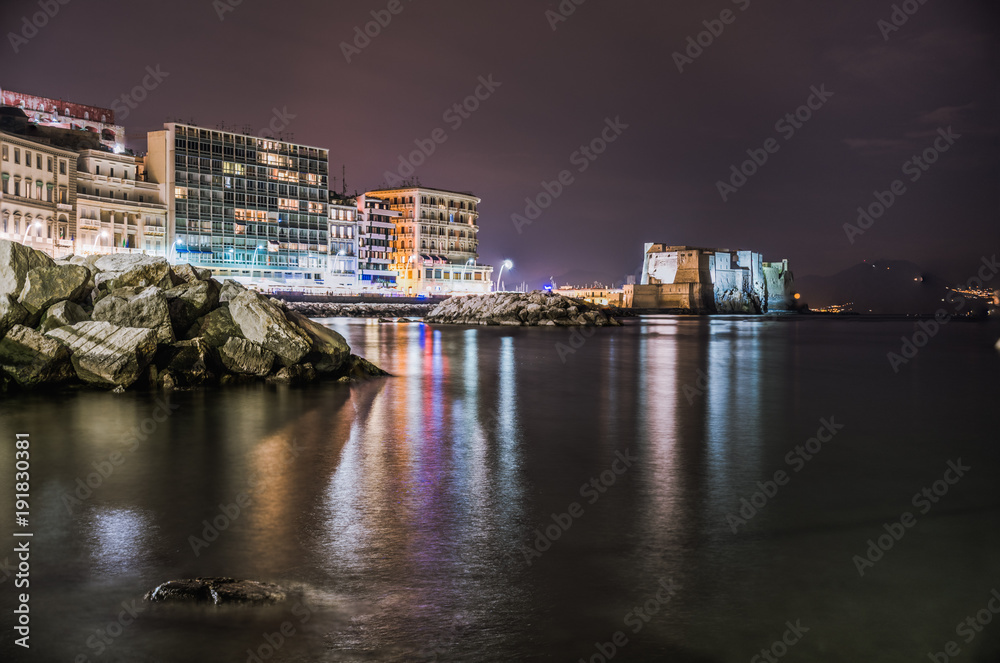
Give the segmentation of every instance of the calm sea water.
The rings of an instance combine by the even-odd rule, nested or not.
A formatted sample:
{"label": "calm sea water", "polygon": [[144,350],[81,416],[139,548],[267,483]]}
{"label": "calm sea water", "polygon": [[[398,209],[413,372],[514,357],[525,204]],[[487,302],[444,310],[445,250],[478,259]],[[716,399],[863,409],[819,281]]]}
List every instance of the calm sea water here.
{"label": "calm sea water", "polygon": [[[13,562],[13,434],[31,434],[31,650],[13,646],[14,579],[0,568],[0,659],[7,661],[751,661],[764,648],[787,661],[920,661],[955,640],[962,662],[1000,661],[1000,617],[988,612],[992,589],[1000,589],[1000,358],[997,325],[953,323],[896,374],[885,357],[914,326],[906,321],[649,317],[585,337],[560,329],[454,328],[328,320],[356,350],[396,376],[356,386],[246,387],[157,395],[78,392],[7,397],[0,401],[1,564]],[[169,578],[234,575],[280,583],[292,589],[288,603],[267,609],[151,608],[139,600],[146,591]],[[915,519],[876,561],[858,566],[869,545],[909,511]],[[994,622],[956,633],[958,623],[983,611]],[[760,507],[740,523],[741,497]],[[971,469],[947,476],[949,460]],[[935,500],[913,497],[926,487]]]}

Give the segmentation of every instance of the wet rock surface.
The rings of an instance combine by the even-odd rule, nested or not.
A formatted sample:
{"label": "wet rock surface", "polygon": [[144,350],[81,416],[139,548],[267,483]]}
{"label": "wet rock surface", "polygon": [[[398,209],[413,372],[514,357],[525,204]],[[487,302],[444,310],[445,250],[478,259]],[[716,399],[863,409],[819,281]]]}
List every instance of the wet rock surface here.
{"label": "wet rock surface", "polygon": [[170,266],[165,259],[135,254],[66,257],[57,261],[15,242],[0,240],[0,389],[35,388],[49,385],[78,383],[117,390],[145,386],[168,389],[217,384],[238,384],[264,379],[274,383],[301,384],[322,378],[355,380],[386,375],[381,370],[353,356],[345,338],[279,300],[269,299],[231,280],[221,284],[206,270],[187,265]]}
{"label": "wet rock surface", "polygon": [[145,595],[144,600],[151,602],[190,603],[208,603],[216,605],[269,605],[285,600],[287,593],[279,586],[268,583],[224,577],[175,580],[169,581],[160,585]]}
{"label": "wet rock surface", "polygon": [[336,317],[379,318],[384,319],[405,317],[414,318],[422,318],[433,308],[435,304],[358,303],[322,303],[300,302],[286,302],[286,308],[312,318]]}

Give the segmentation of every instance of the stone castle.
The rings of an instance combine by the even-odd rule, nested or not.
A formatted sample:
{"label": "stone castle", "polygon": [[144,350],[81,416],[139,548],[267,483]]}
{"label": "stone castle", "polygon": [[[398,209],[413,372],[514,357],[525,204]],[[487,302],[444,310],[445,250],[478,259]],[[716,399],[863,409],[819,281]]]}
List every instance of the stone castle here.
{"label": "stone castle", "polygon": [[795,310],[793,276],[786,260],[774,263],[764,262],[761,254],[745,250],[712,249],[649,243],[645,247],[641,284],[625,286],[624,305],[628,307],[655,309],[675,309],[699,313],[743,313],[756,314]]}

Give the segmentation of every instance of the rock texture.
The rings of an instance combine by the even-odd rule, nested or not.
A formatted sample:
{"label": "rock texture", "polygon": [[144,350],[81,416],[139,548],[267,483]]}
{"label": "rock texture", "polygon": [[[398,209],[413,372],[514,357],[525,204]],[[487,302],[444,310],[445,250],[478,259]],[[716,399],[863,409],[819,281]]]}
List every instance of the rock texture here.
{"label": "rock texture", "polygon": [[74,301],[80,299],[84,293],[91,275],[87,268],[79,265],[52,265],[30,269],[26,276],[19,302],[28,313],[31,319],[40,319],[42,313],[52,305],[64,301]]}
{"label": "rock texture", "polygon": [[35,387],[43,384],[63,382],[71,378],[73,374],[69,351],[59,343],[31,328],[16,324],[0,341],[0,366],[22,387]]}
{"label": "rock texture", "polygon": [[82,322],[74,325],[57,328],[45,334],[69,348],[74,369],[78,378],[84,382],[113,387],[128,387],[137,381],[156,353],[157,345],[157,334],[152,329],[142,328],[119,327],[106,322]]}
{"label": "rock texture", "polygon": [[91,317],[95,321],[107,322],[120,326],[138,327],[155,330],[158,342],[168,344],[176,341],[171,320],[171,314],[167,299],[162,290],[154,286],[141,291],[137,294],[131,294],[128,289],[116,289],[111,295],[100,300],[95,306]]}
{"label": "rock texture", "polygon": [[72,256],[56,261],[14,242],[0,240],[0,390],[31,388],[68,382],[119,390],[130,387],[189,388],[204,385],[238,383],[263,379],[286,384],[310,382],[317,379],[355,379],[385,375],[381,370],[352,355],[344,337],[286,306],[282,301],[267,298],[231,280],[222,285],[206,270],[187,265],[170,266],[164,259],[135,254]]}
{"label": "rock texture", "polygon": [[435,304],[360,303],[323,303],[301,302],[286,302],[286,307],[290,310],[295,311],[309,317],[346,317],[369,318],[421,318],[427,314],[434,308]]}
{"label": "rock texture", "polygon": [[266,376],[271,372],[276,356],[273,352],[254,342],[241,338],[232,337],[218,350],[223,364],[228,370],[234,373],[262,376]]}
{"label": "rock texture", "polygon": [[300,328],[288,321],[283,311],[267,298],[253,291],[247,291],[241,293],[229,302],[229,311],[244,337],[275,353],[287,365],[298,363],[313,348],[310,339]]}
{"label": "rock texture", "polygon": [[50,307],[42,317],[41,324],[38,329],[43,333],[59,327],[70,325],[85,321],[89,321],[90,317],[80,305],[70,301],[64,301]]}
{"label": "rock texture", "polygon": [[616,326],[620,324],[599,309],[585,302],[549,292],[536,291],[529,293],[498,293],[450,298],[433,309],[425,318],[425,322],[435,324],[496,325],[511,326]]}
{"label": "rock texture", "polygon": [[20,324],[26,320],[28,316],[27,311],[18,303],[16,299],[9,294],[0,294],[0,338],[4,335],[14,326]]}
{"label": "rock texture", "polygon": [[144,600],[152,602],[179,602],[223,604],[244,604],[259,605],[272,604],[285,600],[286,592],[277,585],[248,580],[224,578],[201,578],[170,581],[162,584],[146,594]]}

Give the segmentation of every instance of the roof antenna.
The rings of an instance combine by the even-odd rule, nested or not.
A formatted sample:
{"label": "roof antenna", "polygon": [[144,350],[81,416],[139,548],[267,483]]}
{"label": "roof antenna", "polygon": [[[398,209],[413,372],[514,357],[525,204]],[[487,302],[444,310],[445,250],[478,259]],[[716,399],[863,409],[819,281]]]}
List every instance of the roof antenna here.
{"label": "roof antenna", "polygon": [[342,195],[346,197],[346,191],[347,190],[346,183],[346,165],[342,165]]}

